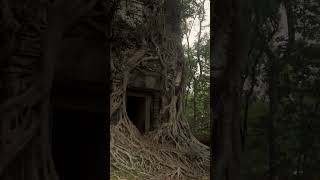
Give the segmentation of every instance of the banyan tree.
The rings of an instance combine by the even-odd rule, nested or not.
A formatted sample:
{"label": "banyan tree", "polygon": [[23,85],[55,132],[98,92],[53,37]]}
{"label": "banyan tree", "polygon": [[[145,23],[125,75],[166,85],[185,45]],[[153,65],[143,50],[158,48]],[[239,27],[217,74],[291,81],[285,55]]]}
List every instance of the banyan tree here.
{"label": "banyan tree", "polygon": [[117,9],[112,24],[112,46],[111,50],[112,92],[110,99],[111,133],[110,151],[111,167],[111,178],[120,177],[135,177],[139,179],[209,179],[209,148],[198,141],[192,134],[184,117],[183,104],[185,63],[183,54],[180,24],[180,0],[119,0],[117,5]]}

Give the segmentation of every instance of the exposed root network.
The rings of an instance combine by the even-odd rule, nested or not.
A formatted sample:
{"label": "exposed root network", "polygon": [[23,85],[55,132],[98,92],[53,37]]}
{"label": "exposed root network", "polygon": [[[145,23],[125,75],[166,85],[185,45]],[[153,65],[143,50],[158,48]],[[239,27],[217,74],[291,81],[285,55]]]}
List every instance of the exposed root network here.
{"label": "exposed root network", "polygon": [[195,139],[188,129],[187,125],[182,123],[182,121],[172,122],[163,124],[162,127],[152,132],[142,136],[135,126],[131,122],[125,114],[124,118],[120,120],[118,124],[111,129],[111,173],[111,177],[115,179],[121,179],[130,177],[133,179],[186,179],[209,179],[209,152],[208,148]]}

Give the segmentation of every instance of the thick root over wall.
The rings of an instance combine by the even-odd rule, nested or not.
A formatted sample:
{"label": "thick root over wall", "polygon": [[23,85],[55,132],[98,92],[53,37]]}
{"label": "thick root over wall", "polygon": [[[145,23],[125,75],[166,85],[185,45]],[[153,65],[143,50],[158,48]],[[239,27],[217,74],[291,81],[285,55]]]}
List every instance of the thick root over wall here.
{"label": "thick root over wall", "polygon": [[209,179],[209,148],[198,141],[191,133],[187,124],[180,120],[163,124],[161,128],[142,136],[137,129],[128,118],[128,117],[124,111],[123,115],[119,123],[111,128],[111,171],[111,179],[156,179],[162,180],[171,179]]}

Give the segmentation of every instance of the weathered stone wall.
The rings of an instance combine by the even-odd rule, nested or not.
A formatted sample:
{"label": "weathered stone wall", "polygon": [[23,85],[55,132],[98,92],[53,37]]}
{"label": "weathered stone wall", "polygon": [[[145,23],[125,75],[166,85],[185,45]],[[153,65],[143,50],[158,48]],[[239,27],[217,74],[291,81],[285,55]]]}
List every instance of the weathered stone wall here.
{"label": "weathered stone wall", "polygon": [[[162,88],[161,80],[161,74],[162,66],[157,57],[156,51],[151,52],[152,47],[145,47],[145,51],[147,51],[150,59],[136,64],[128,64],[129,59],[132,52],[144,49],[140,46],[144,46],[149,42],[145,42],[144,38],[149,32],[144,31],[149,22],[148,18],[146,15],[148,9],[142,1],[134,0],[120,1],[120,2],[119,10],[116,15],[113,25],[113,34],[112,61],[113,72],[114,72],[112,79],[113,83],[113,92],[117,91],[125,95],[124,89],[121,88],[135,89],[135,91],[145,92],[146,91],[152,94],[152,99],[151,118],[153,122],[152,126],[157,126],[154,124],[159,124],[160,110],[160,92]],[[117,121],[118,116],[114,115],[111,119],[113,121]],[[112,101],[111,104],[121,103],[121,100],[118,98],[116,103]],[[128,78],[127,82],[124,82],[126,72]],[[143,59],[144,57],[139,58]]]}

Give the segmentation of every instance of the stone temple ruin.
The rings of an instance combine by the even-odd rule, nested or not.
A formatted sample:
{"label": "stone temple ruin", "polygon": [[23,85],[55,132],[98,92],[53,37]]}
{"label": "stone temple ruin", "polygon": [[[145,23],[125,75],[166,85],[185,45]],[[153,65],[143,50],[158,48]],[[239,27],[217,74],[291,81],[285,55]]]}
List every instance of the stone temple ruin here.
{"label": "stone temple ruin", "polygon": [[[160,98],[161,100],[160,94],[161,88],[162,88],[160,84],[161,80],[161,65],[156,59],[150,61],[144,62],[138,65],[131,70],[129,74],[129,78],[126,89],[126,110],[129,118],[139,131],[143,134],[154,129],[159,126],[160,120]],[[145,19],[143,11],[146,7],[142,1],[131,0],[129,1],[120,1],[120,8],[117,14],[119,19],[128,25],[129,29],[119,29],[121,32],[121,34],[126,31],[131,32],[130,28],[137,28]],[[116,76],[113,80],[113,83],[116,84],[119,80]],[[119,60],[115,58],[113,58],[114,64],[118,64]],[[116,29],[118,27],[113,27]],[[122,49],[118,47],[117,49]],[[121,76],[120,79],[121,82]]]}
{"label": "stone temple ruin", "polygon": [[127,89],[126,105],[127,111],[129,118],[136,126],[142,134],[143,133],[152,130],[157,126],[159,121],[160,107],[160,95],[159,88],[155,82],[160,82],[156,79],[160,77],[154,76],[156,77],[148,76],[138,76],[137,78],[132,80]]}
{"label": "stone temple ruin", "polygon": [[[155,129],[159,125],[160,109],[160,70],[153,72],[140,72],[143,71],[147,71],[142,69],[142,65],[140,68],[135,69],[131,72],[130,77],[127,88],[126,97],[127,104],[126,105],[127,112],[130,120],[134,123],[141,133]],[[156,63],[155,66],[160,66],[160,64]]]}

